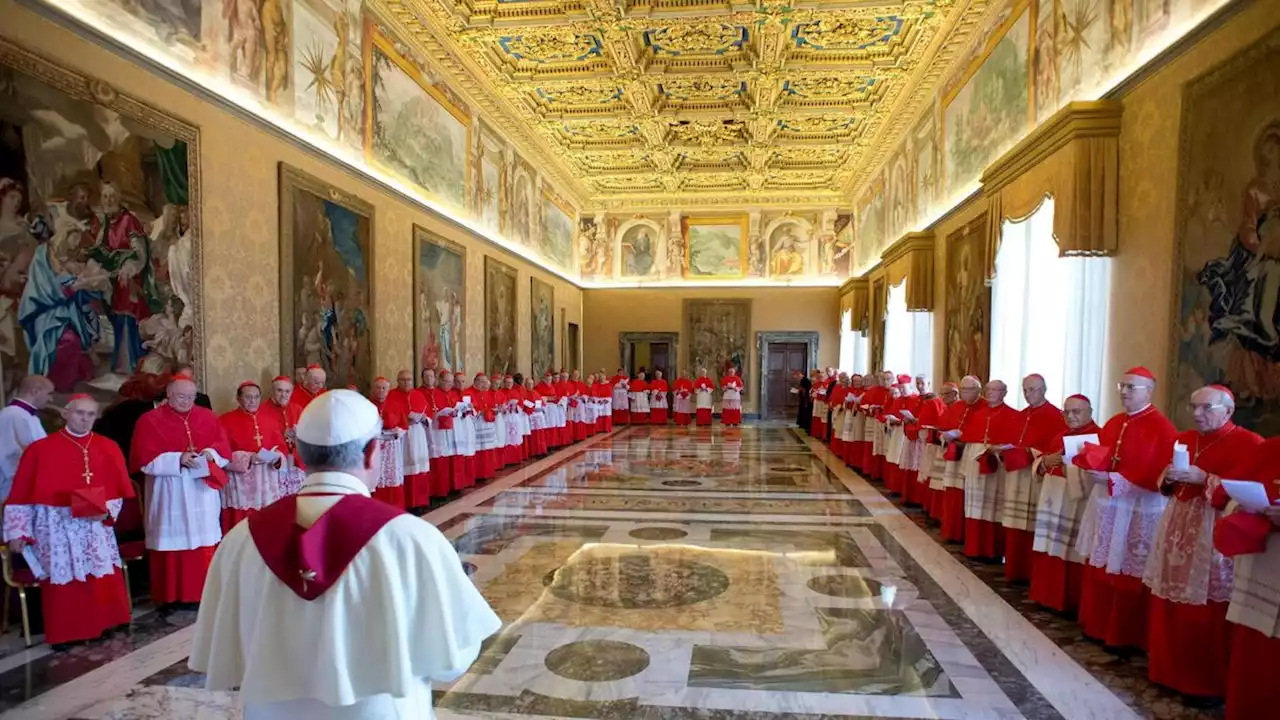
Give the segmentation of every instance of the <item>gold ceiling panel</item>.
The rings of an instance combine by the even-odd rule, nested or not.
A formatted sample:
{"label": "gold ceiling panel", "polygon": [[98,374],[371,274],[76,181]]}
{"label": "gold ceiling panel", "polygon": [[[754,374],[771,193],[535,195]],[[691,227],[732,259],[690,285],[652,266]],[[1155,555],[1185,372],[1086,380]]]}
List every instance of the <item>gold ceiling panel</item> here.
{"label": "gold ceiling panel", "polygon": [[986,6],[984,0],[384,0],[370,0],[374,8],[395,19],[434,57],[448,56],[469,82],[487,91],[507,127],[520,127],[527,140],[585,195],[577,199],[586,210],[638,207],[761,205],[822,201],[844,204],[860,176],[907,130],[903,112],[931,98],[941,73],[935,65],[951,61],[973,36],[973,17]]}

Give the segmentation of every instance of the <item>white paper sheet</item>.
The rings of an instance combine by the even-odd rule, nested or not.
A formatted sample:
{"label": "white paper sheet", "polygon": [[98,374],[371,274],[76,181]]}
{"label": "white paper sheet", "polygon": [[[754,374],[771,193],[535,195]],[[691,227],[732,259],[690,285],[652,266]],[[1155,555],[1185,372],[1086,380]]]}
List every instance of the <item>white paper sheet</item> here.
{"label": "white paper sheet", "polygon": [[209,462],[208,458],[204,454],[200,454],[195,457],[196,466],[187,469],[188,476],[192,479],[202,479],[210,476]]}
{"label": "white paper sheet", "polygon": [[1265,488],[1261,483],[1245,481],[1223,480],[1222,485],[1227,494],[1249,512],[1260,512],[1271,506]]}
{"label": "white paper sheet", "polygon": [[1087,435],[1068,435],[1063,437],[1064,448],[1063,459],[1064,464],[1070,464],[1075,455],[1079,454],[1085,443],[1099,444],[1099,439],[1097,434],[1089,434]]}
{"label": "white paper sheet", "polygon": [[282,456],[275,448],[261,448],[257,453],[258,459],[267,464],[273,464],[280,460]]}

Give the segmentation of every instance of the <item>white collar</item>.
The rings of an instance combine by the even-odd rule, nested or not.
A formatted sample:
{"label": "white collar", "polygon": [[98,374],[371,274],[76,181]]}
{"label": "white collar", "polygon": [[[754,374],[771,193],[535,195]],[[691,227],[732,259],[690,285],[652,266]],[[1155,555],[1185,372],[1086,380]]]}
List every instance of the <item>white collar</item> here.
{"label": "white collar", "polygon": [[1141,408],[1137,411],[1129,413],[1126,413],[1130,416],[1134,416],[1143,412],[1152,406],[1150,402]]}
{"label": "white collar", "polygon": [[305,494],[308,489],[313,488],[317,492],[335,492],[348,491],[341,494],[360,494],[367,497],[371,495],[369,488],[359,479],[347,473],[336,471],[321,471],[308,474],[301,487],[300,494]]}

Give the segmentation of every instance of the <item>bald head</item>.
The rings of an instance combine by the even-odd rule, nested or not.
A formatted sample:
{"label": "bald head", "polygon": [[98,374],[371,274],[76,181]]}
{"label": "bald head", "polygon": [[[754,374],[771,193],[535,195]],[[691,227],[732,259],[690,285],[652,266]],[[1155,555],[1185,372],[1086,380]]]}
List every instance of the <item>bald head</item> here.
{"label": "bald head", "polygon": [[1065,401],[1063,407],[1063,416],[1070,429],[1076,430],[1089,424],[1092,420],[1092,407],[1090,402],[1087,398],[1072,396]]}
{"label": "bald head", "polygon": [[91,397],[83,395],[77,395],[67,404],[62,413],[68,431],[77,436],[82,436],[91,431],[98,414],[99,406],[98,402]]}
{"label": "bald head", "polygon": [[185,378],[180,378],[170,382],[166,389],[166,399],[170,407],[181,414],[190,411],[194,405],[197,393],[195,382]]}
{"label": "bald head", "polygon": [[396,381],[397,388],[403,391],[409,391],[413,389],[413,379],[412,372],[406,369],[402,369],[397,372]]}
{"label": "bald head", "polygon": [[19,399],[36,409],[44,407],[48,402],[54,390],[54,385],[48,378],[42,375],[28,375],[21,380],[15,395]]}
{"label": "bald head", "polygon": [[1024,378],[1022,382],[1022,386],[1024,397],[1030,407],[1038,407],[1044,403],[1047,389],[1046,383],[1043,377],[1038,374],[1031,374]]}
{"label": "bald head", "polygon": [[314,394],[320,392],[325,386],[327,379],[325,371],[321,368],[311,368],[305,371],[303,382],[305,389]]}

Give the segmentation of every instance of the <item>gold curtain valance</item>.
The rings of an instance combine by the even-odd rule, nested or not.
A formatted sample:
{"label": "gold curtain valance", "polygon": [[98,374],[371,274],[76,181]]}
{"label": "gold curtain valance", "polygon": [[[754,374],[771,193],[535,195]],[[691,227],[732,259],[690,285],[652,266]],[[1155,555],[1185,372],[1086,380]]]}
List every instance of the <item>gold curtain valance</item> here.
{"label": "gold curtain valance", "polygon": [[1122,105],[1114,100],[1069,103],[988,168],[982,175],[983,194],[988,206],[988,221],[986,261],[988,278],[994,278],[996,252],[999,248],[1004,220],[1026,218],[1050,195],[1055,199],[1053,225],[1061,256],[1107,256],[1116,254],[1118,246],[1118,150]]}
{"label": "gold curtain valance", "polygon": [[847,290],[848,308],[851,312],[849,331],[865,333],[867,329],[869,321],[870,298],[869,293],[869,281],[864,277],[852,279],[844,286]]}
{"label": "gold curtain valance", "polygon": [[934,264],[935,260],[934,237],[933,232],[914,232],[906,235],[884,252],[881,257],[881,266],[884,270],[886,282],[890,286],[896,286],[905,281],[905,288],[907,308],[909,312],[926,312],[934,310]]}

